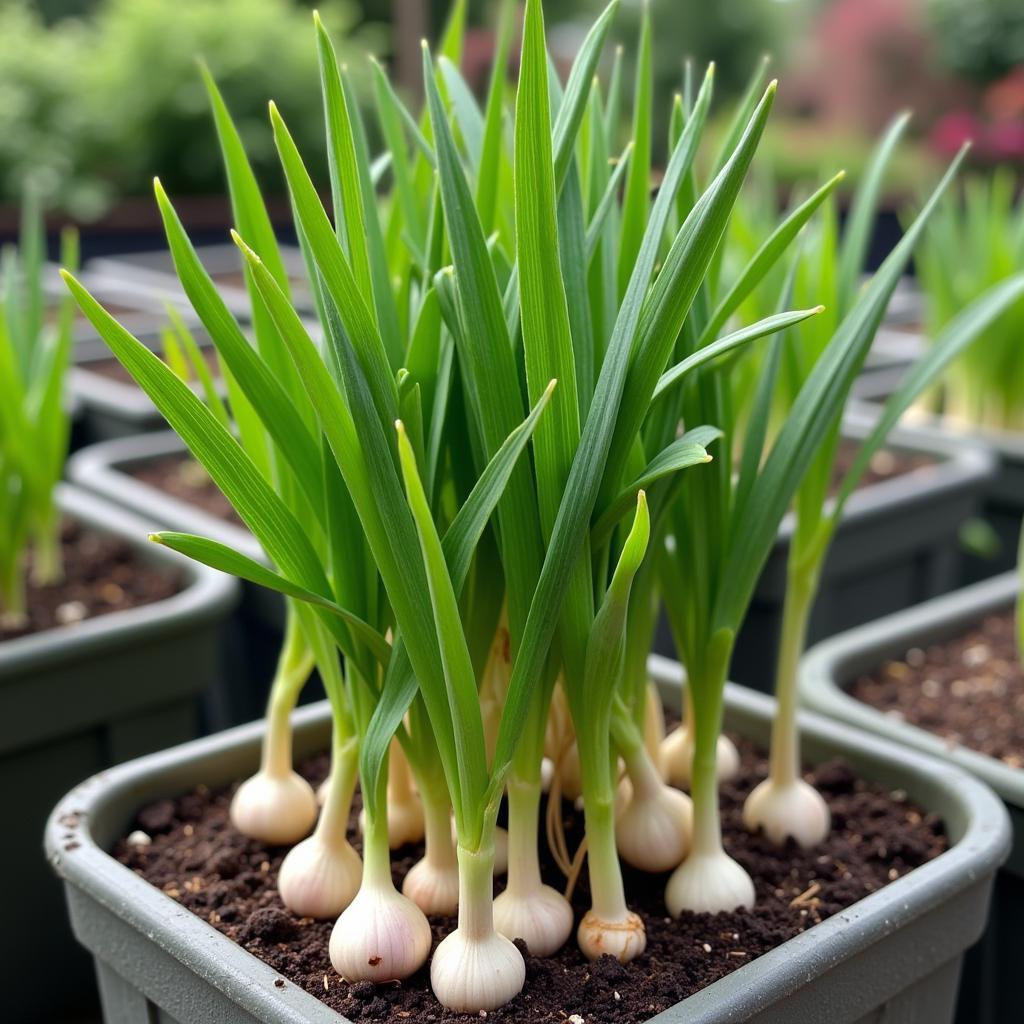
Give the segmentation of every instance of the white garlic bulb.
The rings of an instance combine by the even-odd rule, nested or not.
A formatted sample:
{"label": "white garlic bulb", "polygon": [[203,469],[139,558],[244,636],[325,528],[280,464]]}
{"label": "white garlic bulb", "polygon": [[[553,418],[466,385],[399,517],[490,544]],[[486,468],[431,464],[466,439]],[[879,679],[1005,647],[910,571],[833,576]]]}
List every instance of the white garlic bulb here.
{"label": "white garlic bulb", "polygon": [[231,802],[230,817],[232,823],[243,835],[274,845],[294,844],[309,834],[317,817],[317,801],[312,788],[306,780],[291,770],[281,774],[261,770],[243,783],[236,792]]}
{"label": "white garlic bulb", "polygon": [[752,907],[755,899],[754,884],[744,868],[720,849],[704,852],[694,849],[670,877],[665,894],[666,905],[672,917],[677,917],[684,911],[714,913]]}
{"label": "white garlic bulb", "polygon": [[802,779],[796,778],[784,784],[776,783],[771,777],[761,782],[747,797],[743,810],[743,822],[752,832],[761,829],[770,840],[778,845],[783,845],[790,836],[804,849],[809,849],[822,843],[829,834],[831,819],[829,807],[819,792]]}
{"label": "white garlic bulb", "polygon": [[580,949],[589,960],[596,960],[600,955],[609,954],[624,964],[640,955],[646,947],[646,934],[643,922],[637,914],[627,910],[622,919],[614,921],[601,918],[592,909],[582,919],[577,932],[577,939]]}

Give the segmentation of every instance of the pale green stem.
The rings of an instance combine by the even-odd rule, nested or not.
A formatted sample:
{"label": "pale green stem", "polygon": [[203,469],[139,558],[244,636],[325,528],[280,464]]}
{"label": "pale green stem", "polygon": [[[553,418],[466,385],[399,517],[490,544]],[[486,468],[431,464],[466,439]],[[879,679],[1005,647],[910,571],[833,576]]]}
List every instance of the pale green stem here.
{"label": "pale green stem", "polygon": [[41,524],[34,534],[32,562],[32,582],[40,586],[52,585],[61,582],[64,575],[59,517],[58,519]]}
{"label": "pale green stem", "polygon": [[507,891],[516,896],[523,896],[536,891],[542,884],[538,855],[538,827],[540,812],[541,786],[540,781],[527,781],[512,775],[507,786],[509,836]]}
{"label": "pale green stem", "polygon": [[0,575],[0,622],[10,626],[19,626],[27,622],[27,611],[24,578],[18,557],[16,556],[3,566]]}
{"label": "pale green stem", "polygon": [[635,798],[644,799],[657,793],[663,784],[661,777],[652,762],[645,745],[643,736],[624,708],[613,710],[611,726],[615,745],[626,766],[626,770],[633,788]]}
{"label": "pale green stem", "polygon": [[611,768],[608,731],[603,729],[595,735],[577,734],[577,742],[581,765],[587,846],[588,872],[590,881],[592,908],[596,916],[605,921],[624,921],[628,913],[615,836],[615,802]]}
{"label": "pale green stem", "polygon": [[296,705],[299,695],[313,668],[313,658],[296,623],[289,614],[286,632],[270,694],[266,716],[267,726],[262,753],[261,769],[269,774],[281,777],[292,770],[292,738],[290,716]]}
{"label": "pale green stem", "polygon": [[800,776],[800,748],[797,724],[797,679],[799,662],[804,649],[808,622],[816,591],[812,574],[798,571],[789,574],[784,602],[783,620],[776,674],[776,689],[777,709],[772,723],[770,753],[770,777],[776,785],[790,785]]}
{"label": "pale green stem", "polygon": [[366,806],[363,852],[363,884],[373,888],[393,888],[386,809],[387,769],[381,772],[378,781],[376,807],[381,813],[377,814],[371,813],[369,805]]}
{"label": "pale green stem", "polygon": [[457,852],[459,868],[459,888],[458,929],[468,940],[484,940],[494,935],[493,914],[493,886],[494,852],[493,844],[488,844],[475,851],[468,850],[460,845]]}
{"label": "pale green stem", "polygon": [[446,788],[442,781],[441,785],[427,786],[420,789],[420,796],[424,817],[425,843],[424,860],[434,868],[440,870],[448,870],[456,864],[455,845],[452,840],[451,819],[451,802]]}
{"label": "pale green stem", "polygon": [[722,726],[724,685],[733,643],[715,634],[708,644],[706,670],[703,679],[692,675],[686,691],[691,694],[693,718],[690,725],[694,741],[694,754],[691,772],[691,793],[694,817],[691,849],[694,854],[714,855],[723,851],[720,819],[717,771],[717,745]]}
{"label": "pale green stem", "polygon": [[340,846],[347,842],[347,828],[358,771],[358,739],[338,729],[336,724],[333,734],[331,768],[326,797],[316,828],[318,836],[328,844]]}

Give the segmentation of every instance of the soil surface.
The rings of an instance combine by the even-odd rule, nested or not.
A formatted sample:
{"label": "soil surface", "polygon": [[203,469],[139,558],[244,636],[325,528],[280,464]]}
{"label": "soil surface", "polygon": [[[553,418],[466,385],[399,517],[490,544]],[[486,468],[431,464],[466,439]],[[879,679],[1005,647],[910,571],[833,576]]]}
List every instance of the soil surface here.
{"label": "soil surface", "polygon": [[[931,455],[900,452],[882,448],[871,459],[858,485],[858,489],[864,488],[919,470],[935,466],[937,461]],[[847,438],[842,438],[837,449],[830,488],[830,493],[835,494],[847,473],[852,467],[860,448],[860,443]]]}
{"label": "soil surface", "polygon": [[1016,620],[1012,609],[1002,614],[989,616],[971,631],[946,643],[908,650],[902,660],[889,662],[857,680],[851,692],[859,700],[959,744],[996,758],[1015,768],[1024,768],[1024,672],[1017,646]]}
{"label": "soil surface", "polygon": [[128,471],[130,476],[153,487],[162,492],[198,508],[215,517],[240,526],[245,526],[231,504],[215,484],[204,467],[187,454],[178,453],[153,459],[135,466]]}
{"label": "soil surface", "polygon": [[28,575],[27,605],[28,624],[20,627],[5,626],[0,621],[0,641],[71,624],[84,620],[165,599],[180,591],[182,582],[178,573],[151,564],[139,558],[133,547],[123,540],[91,531],[71,520],[62,523],[62,547],[65,578],[62,583],[50,586],[35,586]]}
{"label": "soil surface", "polygon": [[[572,940],[551,959],[527,957],[527,979],[523,992],[504,1008],[486,1014],[460,1015],[444,1010],[430,992],[428,967],[401,984],[346,983],[332,968],[327,951],[332,923],[299,918],[284,908],[274,886],[284,851],[243,838],[227,820],[231,790],[197,790],[177,800],[164,800],[143,809],[134,825],[153,839],[147,846],[119,843],[114,856],[282,974],[275,986],[298,985],[353,1021],[428,1024],[486,1020],[520,1024],[638,1024],[941,853],[947,847],[941,824],[909,803],[904,795],[859,782],[845,764],[832,761],[807,776],[825,795],[833,812],[834,832],[821,848],[806,853],[793,845],[780,849],[741,827],[741,801],[768,770],[764,756],[741,740],[742,768],[739,780],[723,785],[722,809],[727,849],[752,873],[758,890],[755,909],[712,915],[687,914],[673,922],[662,905],[666,877],[624,871],[630,906],[644,917],[648,936],[647,952],[625,967],[609,956],[587,963]],[[422,851],[409,845],[393,855],[393,873],[398,884]],[[581,838],[582,816],[564,804],[571,850]],[[314,784],[324,777],[328,763],[323,755],[299,767]],[[573,899],[577,923],[588,904],[585,870]],[[542,867],[547,882],[562,888],[564,881],[548,858],[542,841]],[[436,943],[455,926],[453,918],[432,920]],[[349,832],[358,849],[354,807]]]}

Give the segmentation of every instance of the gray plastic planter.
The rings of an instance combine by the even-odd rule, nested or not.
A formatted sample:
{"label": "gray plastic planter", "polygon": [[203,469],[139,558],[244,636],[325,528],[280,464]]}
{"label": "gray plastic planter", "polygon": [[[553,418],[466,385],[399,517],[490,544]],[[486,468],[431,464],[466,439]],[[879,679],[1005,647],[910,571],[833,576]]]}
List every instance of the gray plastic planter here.
{"label": "gray plastic planter", "polygon": [[[214,516],[131,476],[131,469],[157,458],[186,453],[187,449],[177,435],[167,430],[102,442],[82,449],[69,460],[67,471],[71,481],[136,513],[153,529],[171,529],[210,537],[238,549],[253,559],[266,561],[262,548],[247,529]],[[225,624],[220,646],[225,703],[212,710],[211,728],[224,728],[262,716],[284,629],[284,604],[281,596],[264,588],[243,584],[241,602],[234,616]]]}
{"label": "gray plastic planter", "polygon": [[[813,762],[843,755],[866,777],[906,790],[916,802],[942,816],[954,844],[948,852],[652,1019],[657,1024],[752,1022],[759,1024],[866,1024],[884,1021],[902,1024],[948,1024],[963,952],[983,929],[993,874],[1008,850],[1009,830],[1003,806],[986,787],[953,767],[809,716],[804,720],[806,756]],[[254,724],[127,764],[78,786],[54,810],[46,834],[47,855],[65,884],[74,932],[96,958],[107,1024],[130,1024],[157,1019],[178,1024],[270,1024],[340,1024],[344,1019],[289,982],[278,988],[279,974],[121,865],[105,853],[130,825],[135,812],[148,801],[181,793],[201,782],[216,786],[252,773],[257,763],[262,724]],[[725,726],[762,743],[767,741],[773,704],[767,697],[730,686]],[[327,709],[319,704],[296,713],[296,750],[300,755],[326,747],[330,733]],[[651,658],[652,675],[677,702],[682,670],[665,659]]]}
{"label": "gray plastic planter", "polygon": [[[176,275],[172,257],[167,249],[96,258],[87,264],[91,271],[104,277],[160,292],[182,294],[182,289]],[[249,317],[251,310],[248,294],[241,277],[241,260],[238,248],[230,243],[199,246],[197,253],[203,265],[217,283],[219,292],[231,311],[237,316]],[[292,282],[293,298],[300,312],[309,313],[315,312],[313,298],[306,282],[306,269],[300,248],[294,246],[281,246],[281,253],[287,272]]]}
{"label": "gray plastic planter", "polygon": [[[134,382],[112,378],[91,368],[93,364],[108,361],[114,358],[105,343],[94,334],[76,345],[70,376],[71,389],[82,410],[84,436],[89,443],[146,433],[167,428],[166,421],[151,400]],[[118,319],[143,343],[158,353],[161,349],[160,328],[164,322],[144,313],[136,316],[118,314]],[[211,342],[193,316],[183,314],[199,345],[206,349]]]}
{"label": "gray plastic planter", "polygon": [[906,746],[930,753],[982,779],[1002,797],[1008,809],[1014,831],[1011,857],[997,878],[993,914],[983,942],[972,955],[958,1018],[964,1024],[1017,1024],[1024,1019],[1024,996],[1020,975],[1024,945],[1024,772],[899,720],[851,697],[846,691],[858,676],[889,659],[902,657],[908,649],[950,639],[976,625],[985,615],[1012,607],[1019,587],[1018,577],[1013,573],[988,580],[825,641],[808,653],[801,667],[801,697],[805,704],[833,718]]}
{"label": "gray plastic planter", "polygon": [[[9,824],[4,830],[2,859],[6,888],[0,955],[5,981],[5,1020],[50,1020],[63,1009],[83,1009],[93,990],[88,963],[63,925],[60,888],[54,884],[39,853],[38,837],[47,809],[76,780],[127,759],[196,736],[198,698],[216,679],[215,636],[239,594],[235,582],[146,542],[143,524],[119,509],[76,488],[63,485],[58,494],[64,512],[97,531],[116,534],[138,545],[140,557],[184,575],[185,589],[167,600],[0,643],[0,799],[9,810]],[[16,979],[43,979],[52,971],[53,982],[23,988]]]}
{"label": "gray plastic planter", "polygon": [[[808,643],[942,594],[957,585],[959,557],[958,533],[963,523],[977,512],[982,493],[996,469],[992,456],[977,447],[959,445],[944,436],[923,437],[900,430],[894,431],[887,446],[892,451],[933,457],[935,463],[856,491],[848,502],[822,571],[820,589],[808,630]],[[772,690],[786,584],[786,567],[795,520],[790,514],[783,522],[777,541],[760,577],[745,624],[739,634],[730,678],[765,692]],[[871,420],[855,412],[844,419],[844,434],[854,440],[865,437]]]}
{"label": "gray plastic planter", "polygon": [[[1000,550],[994,557],[985,559],[972,555],[962,558],[961,583],[973,582],[1012,569],[1016,563],[1017,544],[1024,515],[1024,434],[989,429],[960,427],[943,418],[920,416],[901,425],[900,433],[920,444],[930,444],[936,441],[963,448],[971,445],[994,452],[998,466],[982,492],[979,513],[995,531],[1000,541]],[[880,374],[877,379],[866,384],[859,394],[854,407],[857,415],[868,418],[877,416],[881,404],[899,382]]]}

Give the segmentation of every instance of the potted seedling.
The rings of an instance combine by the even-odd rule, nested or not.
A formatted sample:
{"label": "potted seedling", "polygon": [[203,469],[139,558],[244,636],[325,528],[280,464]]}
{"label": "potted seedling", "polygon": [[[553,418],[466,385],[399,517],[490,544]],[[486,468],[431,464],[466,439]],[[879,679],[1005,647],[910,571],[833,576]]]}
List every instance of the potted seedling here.
{"label": "potted seedling", "polygon": [[[940,381],[910,412],[904,422],[913,435],[924,438],[951,434],[962,447],[971,441],[997,452],[999,470],[985,490],[980,519],[964,537],[969,552],[962,569],[968,582],[1012,568],[1022,513],[1024,486],[1024,362],[1020,342],[1024,318],[1024,299],[986,329],[984,340],[953,363]],[[997,172],[967,181],[961,196],[947,198],[925,236],[916,261],[923,300],[921,323],[925,346],[931,343],[964,306],[1024,266],[1024,203],[1016,194],[1015,183],[1010,173]],[[873,409],[896,385],[891,379],[864,387],[859,394]]]}
{"label": "potted seedling", "polygon": [[[417,121],[377,71],[376,100],[393,180],[391,202],[377,201],[363,122],[325,30],[315,25],[331,168],[332,223],[277,107],[269,111],[324,334],[318,345],[293,304],[238,136],[223,130],[246,280],[264,329],[251,346],[226,308],[157,185],[179,278],[247,406],[237,432],[68,274],[67,282],[86,315],[221,490],[266,553],[268,565],[215,538],[163,531],[155,541],[286,596],[324,680],[330,705],[288,720],[285,701],[271,701],[267,723],[84,784],[54,816],[47,849],[66,882],[77,932],[98,958],[108,1014],[167,1013],[182,1021],[250,1016],[260,1020],[337,1019],[331,1006],[363,1019],[461,1014],[519,1021],[549,1016],[552,979],[565,1016],[644,1020],[671,1006],[668,1019],[792,1019],[797,1005],[811,1021],[838,1004],[849,1022],[888,1012],[909,1020],[947,1020],[961,951],[981,929],[990,879],[1006,847],[1006,825],[996,801],[960,775],[936,780],[935,765],[814,727],[813,761],[843,752],[864,776],[858,792],[910,842],[905,855],[890,857],[844,899],[814,902],[821,855],[811,852],[807,884],[791,894],[723,846],[714,768],[729,647],[781,519],[829,427],[909,252],[911,236],[855,306],[858,328],[837,333],[796,399],[762,472],[755,462],[725,570],[710,633],[694,632],[694,801],[662,779],[655,696],[642,666],[655,616],[656,564],[649,553],[681,506],[696,549],[719,541],[720,517],[687,514],[720,485],[717,386],[700,386],[752,344],[819,312],[783,309],[752,324],[739,314],[694,346],[695,310],[771,109],[774,82],[743,105],[710,184],[698,192],[693,172],[714,85],[711,70],[688,105],[656,198],[650,200],[650,21],[641,30],[633,155],[622,173],[606,159],[618,89],[593,77],[616,4],[608,6],[584,41],[564,88],[551,82],[540,2],[526,4],[518,87],[505,99],[515,4],[503,4],[496,65],[482,112],[457,71],[466,5],[457,4],[437,60],[424,48],[425,115]],[[755,886],[740,859],[757,875],[759,901],[778,901],[792,939],[746,969]],[[722,939],[706,910],[730,914],[714,977],[739,972],[681,1003],[680,979]],[[554,848],[568,852],[574,825],[586,845],[587,871],[569,855],[571,901],[542,859],[541,820]],[[730,726],[764,744],[771,705],[736,694],[730,701]],[[674,591],[699,612],[708,592],[695,558],[691,585]],[[919,955],[928,926],[956,915],[964,924]],[[273,437],[271,474],[244,435]],[[414,821],[424,839],[392,862],[389,848],[409,838]],[[323,781],[323,810],[313,827],[310,781]],[[735,800],[730,823],[763,853],[771,843],[742,829]],[[358,773],[363,817],[358,851],[352,793]],[[317,774],[295,757],[331,746]],[[787,247],[780,242],[752,273],[766,273]],[[678,694],[680,671],[660,671],[668,694]],[[564,800],[576,776],[583,818]],[[889,790],[906,787],[916,820]],[[848,910],[801,937],[807,922]],[[100,849],[122,835],[117,860]],[[748,749],[745,781],[758,772]],[[542,820],[544,775],[552,786]]]}
{"label": "potted seedling", "polygon": [[[54,926],[61,913],[61,895],[39,861],[38,828],[43,819],[40,810],[73,780],[121,760],[196,735],[199,697],[215,682],[212,638],[238,593],[233,581],[139,543],[139,521],[75,488],[60,484],[70,434],[65,383],[73,345],[74,308],[66,299],[49,315],[43,282],[41,222],[29,206],[19,250],[4,251],[0,306],[0,629],[0,784],[19,808],[14,827],[7,831],[5,861],[21,880],[11,898],[10,913],[23,924],[0,948],[12,977],[27,977],[38,963],[53,958],[63,963],[63,984],[40,990],[15,985],[10,994],[16,1016],[78,1008],[89,992],[89,966],[65,930]],[[62,242],[62,260],[74,266],[76,237],[68,232]]]}
{"label": "potted seedling", "polygon": [[809,652],[801,669],[802,700],[832,717],[942,758],[969,771],[990,785],[1005,801],[1014,828],[1013,853],[996,880],[994,912],[980,947],[972,952],[958,1019],[999,1022],[1017,1020],[1024,1009],[1014,979],[1024,887],[1024,755],[1020,734],[1020,710],[1024,686],[1021,578],[1019,571],[985,581],[829,640]]}

